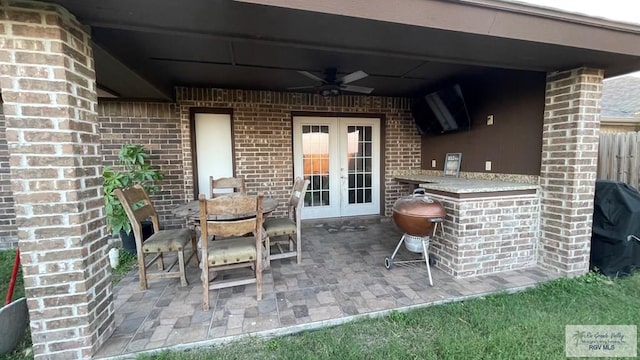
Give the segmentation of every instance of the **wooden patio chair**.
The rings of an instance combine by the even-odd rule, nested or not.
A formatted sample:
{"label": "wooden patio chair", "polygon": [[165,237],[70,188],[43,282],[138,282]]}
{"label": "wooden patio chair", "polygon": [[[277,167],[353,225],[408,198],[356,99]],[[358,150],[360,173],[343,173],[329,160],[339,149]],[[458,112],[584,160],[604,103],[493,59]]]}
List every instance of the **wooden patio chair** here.
{"label": "wooden patio chair", "polygon": [[[159,230],[159,217],[148,195],[141,185],[135,185],[124,189],[116,189],[114,192],[122,204],[131,224],[135,239],[137,251],[137,257],[140,281],[140,289],[148,289],[148,280],[159,278],[180,278],[182,287],[188,285],[185,270],[185,264],[195,255],[197,262],[197,233],[192,229],[175,229]],[[154,234],[144,241],[141,222],[150,218],[153,224]],[[164,252],[177,252],[177,260],[165,270],[163,256]],[[185,262],[185,247],[191,240],[192,252],[189,258]],[[160,272],[150,273],[146,270],[156,261]],[[145,255],[154,253],[156,254],[149,262],[145,262]],[[171,271],[177,262],[179,271]]]}
{"label": "wooden patio chair", "polygon": [[[199,197],[200,205],[200,219],[202,255],[203,262],[201,261],[203,289],[203,310],[207,311],[209,307],[209,292],[210,290],[256,283],[257,300],[262,300],[262,252],[263,194],[251,195],[223,196],[208,200],[202,193]],[[247,267],[252,269],[253,275],[239,278],[224,279],[219,271],[238,268]],[[210,282],[210,271],[218,272],[217,276]],[[214,241],[206,241],[213,236],[218,238]]]}
{"label": "wooden patio chair", "polygon": [[[265,242],[265,246],[267,266],[270,266],[271,260],[286,258],[291,257],[296,257],[297,264],[301,264],[301,212],[306,191],[310,182],[299,177],[295,179],[288,203],[287,216],[280,218],[266,218],[264,222],[264,228],[266,233]],[[279,253],[275,254],[271,252],[271,246],[277,246]]]}
{"label": "wooden patio chair", "polygon": [[215,198],[223,195],[231,193],[235,193],[246,194],[246,190],[245,181],[244,177],[227,177],[215,179],[210,175],[210,190],[211,198]]}

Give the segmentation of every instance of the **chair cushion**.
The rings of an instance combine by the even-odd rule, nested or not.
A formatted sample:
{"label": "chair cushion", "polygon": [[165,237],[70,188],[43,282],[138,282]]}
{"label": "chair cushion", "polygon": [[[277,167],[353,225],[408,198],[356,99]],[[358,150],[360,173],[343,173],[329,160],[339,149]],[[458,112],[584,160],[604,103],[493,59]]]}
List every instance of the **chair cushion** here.
{"label": "chair cushion", "polygon": [[165,230],[161,230],[155,233],[146,240],[144,242],[142,246],[142,251],[145,253],[159,252],[178,251],[183,250],[185,246],[193,237],[197,236],[195,231],[192,229],[169,229]]}
{"label": "chair cushion", "polygon": [[217,240],[211,242],[208,249],[207,259],[210,266],[219,266],[227,264],[241,263],[256,260],[257,254],[255,237],[243,237],[227,239]]}
{"label": "chair cushion", "polygon": [[263,223],[263,226],[268,236],[272,237],[273,236],[288,235],[295,234],[297,230],[295,222],[288,218],[266,218]]}

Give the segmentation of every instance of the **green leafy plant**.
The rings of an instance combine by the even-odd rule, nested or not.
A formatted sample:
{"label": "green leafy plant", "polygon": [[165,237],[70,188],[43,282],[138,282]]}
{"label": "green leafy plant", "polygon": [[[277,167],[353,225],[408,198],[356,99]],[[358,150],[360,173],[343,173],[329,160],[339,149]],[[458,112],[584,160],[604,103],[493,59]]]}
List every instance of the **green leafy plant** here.
{"label": "green leafy plant", "polygon": [[103,184],[107,225],[114,233],[118,233],[122,230],[127,233],[131,232],[132,228],[125,211],[122,205],[114,193],[115,189],[119,188],[123,188],[139,184],[146,190],[148,194],[153,194],[159,191],[156,181],[163,179],[162,173],[157,169],[153,169],[147,161],[149,157],[149,154],[142,145],[124,144],[119,152],[117,161],[118,167],[117,169],[111,166],[106,166],[103,171]]}

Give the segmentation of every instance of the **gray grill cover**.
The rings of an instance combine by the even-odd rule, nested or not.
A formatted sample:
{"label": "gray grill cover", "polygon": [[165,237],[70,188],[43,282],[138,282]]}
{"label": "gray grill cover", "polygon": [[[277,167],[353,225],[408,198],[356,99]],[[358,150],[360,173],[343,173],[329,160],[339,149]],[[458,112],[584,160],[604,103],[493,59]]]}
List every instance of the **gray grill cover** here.
{"label": "gray grill cover", "polygon": [[628,236],[633,234],[640,239],[640,192],[625,183],[607,180],[597,180],[596,184],[591,245],[590,268],[599,270],[609,277],[628,275],[632,273],[634,269],[640,267],[640,242]]}

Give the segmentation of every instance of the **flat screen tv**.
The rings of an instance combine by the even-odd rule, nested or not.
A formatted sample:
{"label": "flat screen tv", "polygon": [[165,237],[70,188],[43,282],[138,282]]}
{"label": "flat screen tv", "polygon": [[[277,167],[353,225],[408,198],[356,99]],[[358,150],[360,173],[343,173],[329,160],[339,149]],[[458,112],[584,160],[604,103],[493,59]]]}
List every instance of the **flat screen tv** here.
{"label": "flat screen tv", "polygon": [[423,135],[435,135],[471,129],[470,128],[471,123],[460,85],[455,84],[414,99],[412,103],[412,114],[418,131]]}

